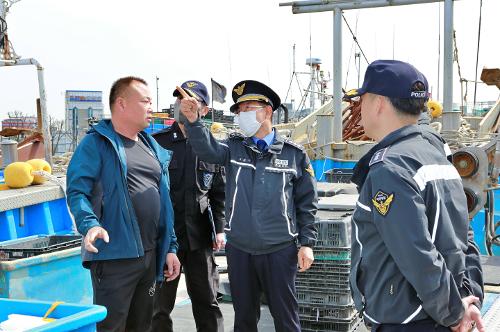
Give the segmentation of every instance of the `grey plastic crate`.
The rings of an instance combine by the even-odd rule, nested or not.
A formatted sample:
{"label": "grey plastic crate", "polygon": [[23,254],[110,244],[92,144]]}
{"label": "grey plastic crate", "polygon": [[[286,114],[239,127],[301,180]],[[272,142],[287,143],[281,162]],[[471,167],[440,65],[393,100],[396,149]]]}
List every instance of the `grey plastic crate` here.
{"label": "grey plastic crate", "polygon": [[308,286],[329,288],[341,290],[350,290],[349,279],[349,275],[342,274],[320,275],[308,274],[307,276],[301,273],[297,275],[296,284],[305,287],[310,287]]}
{"label": "grey plastic crate", "polygon": [[351,247],[351,216],[348,214],[344,214],[339,218],[335,218],[337,215],[328,216],[328,214],[322,213],[317,216],[315,225],[318,227],[318,236],[315,248],[326,247],[326,248],[337,247]]}
{"label": "grey plastic crate", "polygon": [[299,318],[304,320],[313,321],[338,320],[336,319],[347,320],[352,320],[358,312],[353,305],[345,306],[322,306],[300,305],[299,308]]}
{"label": "grey plastic crate", "polygon": [[347,332],[354,331],[358,327],[361,322],[360,318],[356,316],[353,320],[336,320],[330,321],[324,322],[326,321],[305,320],[301,320],[301,331],[304,332]]}
{"label": "grey plastic crate", "polygon": [[353,300],[350,291],[346,290],[325,289],[324,287],[313,287],[309,286],[305,287],[300,285],[296,285],[296,291],[297,299],[299,304],[316,305],[329,305],[338,306],[353,305]]}

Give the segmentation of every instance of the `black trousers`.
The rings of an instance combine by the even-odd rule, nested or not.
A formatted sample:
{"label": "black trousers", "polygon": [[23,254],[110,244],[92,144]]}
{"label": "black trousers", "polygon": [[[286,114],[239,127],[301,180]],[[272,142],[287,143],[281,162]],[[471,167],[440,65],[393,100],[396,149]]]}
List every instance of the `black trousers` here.
{"label": "black trousers", "polygon": [[151,320],[153,309],[153,298],[155,290],[156,255],[155,250],[148,250],[143,257],[128,259],[97,261],[92,262],[90,267],[94,296],[94,303],[105,306],[108,312],[106,318],[101,322],[97,324],[97,332],[147,332],[151,331]]}
{"label": "black trousers", "polygon": [[297,248],[294,243],[287,247],[274,253],[259,255],[252,255],[226,244],[226,251],[232,301],[235,313],[234,332],[257,332],[257,325],[260,318],[260,308],[261,292],[265,293],[274,323],[276,332],[301,332],[298,311],[298,306],[295,294],[295,281],[297,270]]}
{"label": "black trousers", "polygon": [[429,319],[423,320],[407,323],[409,324],[382,324],[377,326],[373,326],[371,330],[373,332],[434,332],[450,332],[451,330],[447,327],[442,326],[438,324],[434,321]]}
{"label": "black trousers", "polygon": [[[221,332],[224,330],[222,313],[219,307],[217,299],[217,294],[219,287],[219,276],[217,271],[212,248],[203,248],[193,251],[179,250],[177,254],[182,266],[185,278],[188,293],[191,300],[193,315],[196,323],[197,331],[210,332]],[[174,280],[158,285],[154,303],[153,326],[153,332],[174,332],[173,323],[170,315],[175,305],[176,295],[180,276]]]}

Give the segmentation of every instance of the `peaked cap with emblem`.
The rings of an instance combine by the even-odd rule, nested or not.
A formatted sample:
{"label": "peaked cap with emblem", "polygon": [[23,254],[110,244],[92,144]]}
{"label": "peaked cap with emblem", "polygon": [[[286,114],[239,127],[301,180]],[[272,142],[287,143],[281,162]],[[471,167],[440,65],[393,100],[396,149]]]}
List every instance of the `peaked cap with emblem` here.
{"label": "peaked cap with emblem", "polygon": [[[192,97],[204,102],[207,107],[210,103],[210,99],[206,86],[202,83],[198,81],[192,80],[182,83],[181,87]],[[173,92],[173,96],[177,98],[180,94],[179,92],[176,88]]]}
{"label": "peaked cap with emblem", "polygon": [[260,82],[252,80],[245,80],[238,83],[233,87],[232,92],[232,97],[235,104],[230,107],[231,112],[236,112],[238,107],[242,102],[249,101],[257,101],[265,103],[271,106],[274,112],[280,105],[281,103],[280,97],[270,88],[266,85]]}

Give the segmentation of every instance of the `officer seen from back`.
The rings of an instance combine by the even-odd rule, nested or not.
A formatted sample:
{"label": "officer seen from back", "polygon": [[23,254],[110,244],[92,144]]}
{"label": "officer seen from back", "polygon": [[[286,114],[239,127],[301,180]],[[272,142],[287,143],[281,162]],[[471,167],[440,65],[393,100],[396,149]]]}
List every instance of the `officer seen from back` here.
{"label": "officer seen from back", "polygon": [[367,135],[378,142],[356,165],[352,180],[358,187],[360,193],[353,219],[352,269],[350,280],[353,298],[357,308],[374,331],[467,331],[476,323],[479,331],[484,331],[479,309],[482,301],[482,280],[472,278],[465,263],[470,261],[467,238],[468,226],[467,204],[459,174],[443,153],[443,143],[429,137],[429,132],[416,124],[421,112],[425,109],[428,98],[428,84],[425,76],[409,63],[391,60],[378,60],[368,66],[362,88],[348,92],[344,98],[361,97],[361,122]]}

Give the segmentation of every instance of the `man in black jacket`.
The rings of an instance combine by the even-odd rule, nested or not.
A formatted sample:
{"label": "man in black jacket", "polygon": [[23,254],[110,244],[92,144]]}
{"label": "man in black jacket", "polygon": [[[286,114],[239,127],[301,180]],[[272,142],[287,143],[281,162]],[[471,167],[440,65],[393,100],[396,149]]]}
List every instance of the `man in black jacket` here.
{"label": "man in black jacket", "polygon": [[[217,300],[217,295],[219,279],[214,259],[213,250],[223,248],[225,243],[224,230],[225,217],[224,208],[225,193],[224,188],[223,168],[219,165],[207,163],[199,160],[193,151],[190,142],[186,138],[184,124],[185,120],[179,110],[181,96],[175,90],[173,95],[177,98],[174,108],[174,115],[176,122],[169,128],[153,135],[159,144],[166,149],[173,151],[173,157],[169,167],[171,196],[174,208],[175,220],[174,225],[179,245],[178,256],[182,265],[186,280],[187,290],[191,300],[193,313],[198,331],[211,332],[223,331],[223,319]],[[172,281],[164,283],[155,296],[155,312],[153,318],[153,332],[173,331],[172,321],[170,315],[175,303],[177,289],[180,277]],[[182,88],[197,100],[198,112],[200,116],[204,116],[208,111],[209,97],[206,87],[199,81],[188,81],[182,84]]]}

